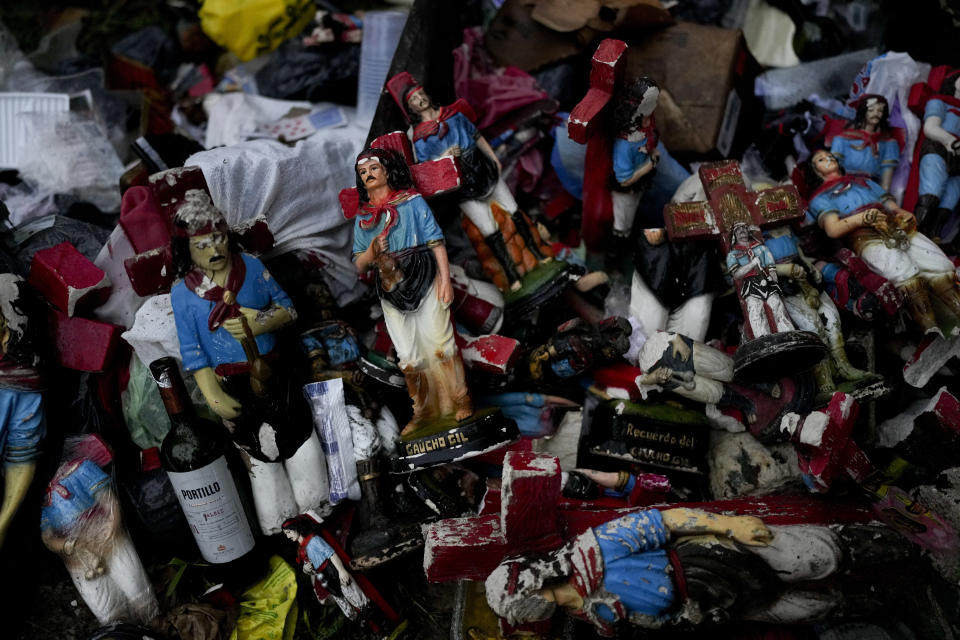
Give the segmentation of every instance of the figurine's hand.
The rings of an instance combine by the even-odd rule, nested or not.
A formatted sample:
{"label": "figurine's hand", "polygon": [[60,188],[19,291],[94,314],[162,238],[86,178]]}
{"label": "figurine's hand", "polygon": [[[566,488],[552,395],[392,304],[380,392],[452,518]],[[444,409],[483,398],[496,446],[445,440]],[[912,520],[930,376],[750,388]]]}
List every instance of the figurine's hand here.
{"label": "figurine's hand", "polygon": [[338,574],[341,582],[341,586],[345,587],[350,585],[352,583],[353,579],[352,575],[347,571],[338,569]]}
{"label": "figurine's hand", "polygon": [[672,356],[678,358],[683,362],[688,361],[692,354],[692,351],[689,345],[677,335],[672,341]]}
{"label": "figurine's hand", "polygon": [[956,154],[960,153],[960,138],[955,138],[951,143],[949,149],[952,154]]}
{"label": "figurine's hand", "polygon": [[730,518],[727,533],[732,539],[742,544],[750,546],[761,546],[769,544],[773,537],[771,532],[762,520],[756,517],[750,516],[736,516]]}
{"label": "figurine's hand", "polygon": [[641,376],[641,381],[645,384],[655,385],[656,384],[664,384],[672,378],[673,374],[673,370],[667,367],[662,367]]}
{"label": "figurine's hand", "polygon": [[437,298],[443,306],[448,306],[452,303],[454,298],[452,285],[449,278],[440,278],[438,275],[437,288]]}
{"label": "figurine's hand", "polygon": [[232,420],[238,417],[242,408],[241,403],[221,389],[221,390],[210,395],[214,397],[206,397],[208,404],[213,411],[222,418],[228,420]]}
{"label": "figurine's hand", "polygon": [[885,232],[887,228],[887,215],[878,209],[869,209],[863,213],[863,223],[869,226],[871,226],[882,232]]}
{"label": "figurine's hand", "polygon": [[791,278],[799,280],[804,278],[805,274],[803,267],[797,264],[791,265],[790,276]]}
{"label": "figurine's hand", "polygon": [[[261,312],[255,309],[244,307],[240,307],[240,312],[245,319],[254,336],[256,336],[266,332],[266,326],[259,316]],[[231,336],[238,340],[246,339],[246,335],[241,317],[240,316],[223,321],[223,326]]]}

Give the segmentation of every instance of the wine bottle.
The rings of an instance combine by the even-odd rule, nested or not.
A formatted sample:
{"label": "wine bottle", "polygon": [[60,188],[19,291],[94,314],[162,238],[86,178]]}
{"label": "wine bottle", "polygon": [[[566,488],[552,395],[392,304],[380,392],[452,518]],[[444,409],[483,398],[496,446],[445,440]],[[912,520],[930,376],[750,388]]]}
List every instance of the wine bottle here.
{"label": "wine bottle", "polygon": [[255,542],[251,527],[244,510],[236,483],[230,471],[225,454],[228,446],[228,437],[221,425],[197,416],[183,382],[177,361],[166,356],[151,363],[150,368],[171,422],[171,428],[161,444],[160,452],[162,464],[168,475],[202,556],[208,562],[218,564],[228,563],[244,556],[253,549]]}

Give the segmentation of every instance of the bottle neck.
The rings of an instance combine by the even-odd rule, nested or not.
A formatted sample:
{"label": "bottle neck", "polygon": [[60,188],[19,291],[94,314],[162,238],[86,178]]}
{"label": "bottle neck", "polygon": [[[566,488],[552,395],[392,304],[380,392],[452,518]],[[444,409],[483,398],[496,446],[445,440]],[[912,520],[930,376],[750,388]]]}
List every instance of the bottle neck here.
{"label": "bottle neck", "polygon": [[155,379],[157,383],[159,392],[166,411],[172,422],[182,422],[190,419],[194,414],[193,406],[182,378],[177,369],[165,368],[155,374]]}

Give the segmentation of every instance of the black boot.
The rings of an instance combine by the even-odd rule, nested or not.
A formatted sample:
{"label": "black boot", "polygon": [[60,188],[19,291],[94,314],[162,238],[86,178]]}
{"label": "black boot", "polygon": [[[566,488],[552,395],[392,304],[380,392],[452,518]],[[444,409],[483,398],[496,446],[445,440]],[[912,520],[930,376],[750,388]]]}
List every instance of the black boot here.
{"label": "black boot", "polygon": [[914,214],[917,220],[918,226],[918,230],[923,234],[932,239],[940,230],[937,224],[939,217],[937,213],[939,206],[940,198],[931,194],[926,194],[920,196],[914,210]]}
{"label": "black boot", "polygon": [[534,237],[529,221],[519,209],[512,214],[512,218],[516,228],[523,239],[527,247],[539,262],[544,262],[549,260],[548,256],[544,255]]}
{"label": "black boot", "polygon": [[518,272],[506,246],[502,233],[498,231],[486,237],[485,240],[492,253],[502,267],[507,278],[511,290],[515,291],[522,286],[521,277]]}

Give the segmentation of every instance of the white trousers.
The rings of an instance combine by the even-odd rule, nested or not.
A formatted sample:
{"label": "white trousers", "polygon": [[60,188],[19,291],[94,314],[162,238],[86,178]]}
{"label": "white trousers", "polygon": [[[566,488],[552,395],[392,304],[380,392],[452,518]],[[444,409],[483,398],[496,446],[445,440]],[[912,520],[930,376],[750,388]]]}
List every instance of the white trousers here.
{"label": "white trousers", "polygon": [[435,282],[426,293],[418,309],[413,311],[401,311],[385,300],[381,300],[385,324],[398,356],[401,369],[424,369],[437,361],[447,359],[456,353],[456,344],[454,338],[454,330],[447,304],[442,304],[437,298],[437,287]]}
{"label": "white trousers", "polygon": [[644,190],[627,192],[611,191],[613,214],[613,227],[615,232],[621,235],[629,235],[632,230],[638,206],[644,194]]}
{"label": "white trousers", "polygon": [[245,456],[249,461],[249,476],[259,525],[265,535],[280,533],[282,523],[287,519],[312,509],[317,509],[329,499],[329,483],[325,458],[316,432],[312,428],[310,436],[288,460],[267,463],[250,456]]}
{"label": "white trousers", "polygon": [[482,199],[462,201],[460,205],[462,211],[478,229],[485,238],[500,230],[492,213],[491,203],[495,201],[509,214],[516,212],[518,208],[514,196],[501,177],[488,197]]}
{"label": "white trousers", "polygon": [[634,270],[631,288],[630,311],[632,317],[639,319],[645,332],[649,335],[658,330],[662,330],[687,336],[698,342],[703,342],[709,326],[711,306],[716,293],[705,293],[686,300],[677,308],[672,310],[663,306],[638,273]]}
{"label": "white trousers", "polygon": [[953,263],[933,241],[918,232],[910,237],[910,245],[907,250],[887,248],[881,241],[870,242],[862,249],[860,256],[872,270],[891,281],[897,287],[916,276],[929,277],[952,272],[954,268]]}
{"label": "white trousers", "polygon": [[67,559],[66,567],[74,584],[84,601],[101,625],[120,620],[138,622],[148,626],[159,614],[159,607],[151,584],[133,544],[125,530],[115,534],[110,555],[103,559],[107,571],[91,580],[85,579],[86,568],[74,558]]}

